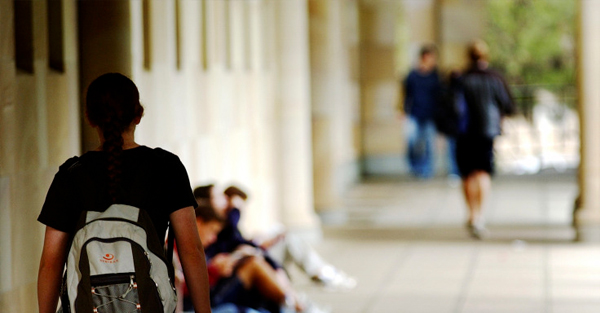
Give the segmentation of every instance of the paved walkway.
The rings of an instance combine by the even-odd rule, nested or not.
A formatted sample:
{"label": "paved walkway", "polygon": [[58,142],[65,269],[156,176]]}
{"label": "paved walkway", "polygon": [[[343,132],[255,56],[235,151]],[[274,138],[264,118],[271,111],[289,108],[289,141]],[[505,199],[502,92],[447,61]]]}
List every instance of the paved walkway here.
{"label": "paved walkway", "polygon": [[324,240],[316,248],[330,261],[358,278],[359,286],[348,292],[328,292],[313,285],[296,270],[291,270],[295,284],[312,299],[337,313],[430,312],[571,312],[575,313],[600,312],[600,244],[596,242],[574,242],[575,233],[569,225],[573,200],[578,190],[574,176],[554,176],[547,175],[527,178],[496,178],[486,215],[491,235],[489,239],[478,241],[469,238],[464,227],[465,211],[459,187],[449,187],[446,181],[415,182],[384,180],[372,180],[356,186],[347,194],[346,207],[347,216],[340,225],[325,225]]}

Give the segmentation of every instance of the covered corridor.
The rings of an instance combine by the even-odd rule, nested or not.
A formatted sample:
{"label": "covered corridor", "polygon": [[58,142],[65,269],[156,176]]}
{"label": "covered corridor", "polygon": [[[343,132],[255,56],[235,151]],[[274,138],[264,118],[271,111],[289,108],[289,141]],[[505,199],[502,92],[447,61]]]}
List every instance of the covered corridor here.
{"label": "covered corridor", "polygon": [[323,292],[295,271],[295,282],[312,298],[335,312],[360,313],[391,312],[478,312],[537,312],[542,313],[577,312],[598,312],[600,306],[600,241],[574,242],[576,233],[570,226],[573,195],[577,192],[576,181],[572,175],[543,174],[535,177],[500,177],[495,180],[487,217],[491,233],[487,240],[477,241],[470,239],[463,224],[465,212],[458,188],[449,187],[445,180],[418,182],[380,180],[369,180],[352,188],[344,205],[348,214],[344,221],[340,216],[324,229],[325,239],[317,248],[330,260],[358,278],[359,283],[357,289],[344,293]]}
{"label": "covered corridor", "polygon": [[[235,184],[246,188],[251,199],[241,227],[250,234],[280,223],[294,232],[323,240],[317,246],[328,259],[359,279],[359,287],[347,293],[326,293],[299,277],[294,282],[317,302],[337,312],[583,312],[600,309],[600,236],[593,230],[600,225],[600,44],[600,0],[576,0],[576,78],[570,83],[576,91],[576,146],[578,173],[517,178],[500,177],[495,181],[487,215],[492,237],[474,242],[464,230],[465,212],[459,188],[449,186],[445,180],[421,182],[375,176],[403,173],[404,121],[396,117],[401,96],[399,82],[413,64],[411,59],[423,42],[434,42],[440,49],[440,69],[447,70],[464,64],[466,44],[485,33],[483,0],[4,0],[0,4],[0,252],[0,312],[36,312],[35,290],[45,227],[36,221],[49,186],[60,165],[67,159],[96,147],[95,131],[86,124],[82,98],[90,81],[104,72],[121,72],[137,83],[146,113],[135,135],[140,144],[167,149],[180,157],[194,186],[210,183]],[[582,227],[578,234],[571,227],[575,198],[580,199],[576,216]]]}

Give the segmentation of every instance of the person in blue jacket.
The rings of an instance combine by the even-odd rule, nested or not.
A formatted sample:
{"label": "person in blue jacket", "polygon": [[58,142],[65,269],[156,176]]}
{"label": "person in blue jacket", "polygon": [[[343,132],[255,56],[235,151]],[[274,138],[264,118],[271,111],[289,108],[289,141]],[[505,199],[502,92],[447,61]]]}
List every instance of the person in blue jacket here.
{"label": "person in blue jacket", "polygon": [[437,70],[436,49],[432,44],[421,47],[419,63],[417,67],[410,72],[404,81],[404,111],[408,118],[407,122],[415,126],[408,136],[408,161],[410,168],[412,174],[419,178],[431,178],[434,174],[434,142],[436,134],[436,130],[434,118],[435,111],[437,107],[442,89],[442,85]]}

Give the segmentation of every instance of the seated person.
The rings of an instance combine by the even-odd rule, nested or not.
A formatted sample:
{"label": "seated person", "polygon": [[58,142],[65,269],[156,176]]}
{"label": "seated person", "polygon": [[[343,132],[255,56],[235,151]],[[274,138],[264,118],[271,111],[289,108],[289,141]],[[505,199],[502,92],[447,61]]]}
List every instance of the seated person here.
{"label": "seated person", "polygon": [[224,221],[223,229],[219,233],[215,242],[205,249],[206,257],[210,259],[220,252],[232,252],[241,248],[248,253],[255,254],[263,254],[265,261],[269,263],[274,269],[278,270],[282,268],[278,263],[268,256],[255,248],[261,248],[252,241],[245,238],[239,230],[238,225],[240,218],[240,210],[236,209],[228,209],[228,202],[223,192],[218,192],[214,185],[206,185],[194,189],[194,195],[200,206],[207,205],[212,207],[215,211]]}
{"label": "seated person", "polygon": [[[208,185],[195,188],[194,193],[199,203],[210,203],[220,215],[226,219],[226,225],[218,237],[217,243],[207,250],[207,255],[213,255],[221,251],[232,251],[238,247],[242,247],[248,251],[255,250],[265,256],[265,260],[275,269],[283,273],[281,269],[282,265],[291,262],[295,263],[301,269],[314,281],[320,283],[330,290],[347,290],[356,287],[356,280],[327,262],[304,240],[300,236],[286,232],[285,227],[279,225],[274,234],[268,235],[265,239],[252,241],[245,239],[238,228],[241,212],[247,201],[247,194],[237,187],[231,186],[221,193],[215,185]],[[289,280],[286,275],[281,281]]]}
{"label": "seated person", "polygon": [[[287,289],[278,282],[277,274],[270,265],[266,263],[262,257],[251,255],[241,250],[231,253],[219,253],[207,260],[207,265],[209,278],[211,303],[214,312],[257,313],[279,313],[288,306],[287,312],[308,312],[305,306],[296,301],[292,291]],[[223,221],[209,205],[200,205],[196,210],[196,217],[199,234],[204,247],[209,247],[216,241],[217,235],[223,227]],[[188,301],[184,299],[184,310],[189,309]],[[185,294],[185,285],[182,286],[184,296]],[[311,312],[320,312],[313,309]]]}

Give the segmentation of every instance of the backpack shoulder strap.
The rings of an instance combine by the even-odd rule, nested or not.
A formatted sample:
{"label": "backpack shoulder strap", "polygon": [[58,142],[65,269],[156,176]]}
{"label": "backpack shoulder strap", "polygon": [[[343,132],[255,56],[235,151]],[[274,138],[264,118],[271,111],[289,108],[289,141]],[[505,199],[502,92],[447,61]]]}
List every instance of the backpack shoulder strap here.
{"label": "backpack shoulder strap", "polygon": [[174,231],[172,223],[169,223],[168,234],[167,247],[166,256],[168,264],[169,274],[171,281],[174,282],[175,280],[175,276],[173,262],[174,246],[175,238]]}

